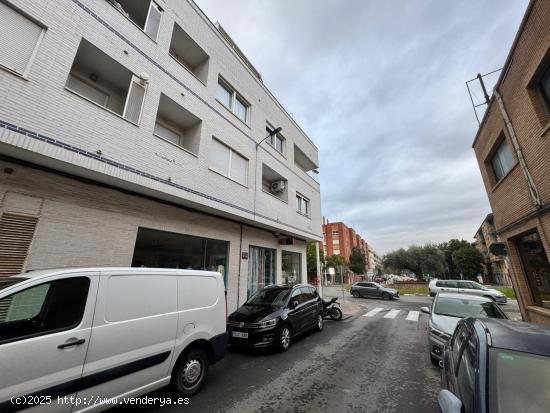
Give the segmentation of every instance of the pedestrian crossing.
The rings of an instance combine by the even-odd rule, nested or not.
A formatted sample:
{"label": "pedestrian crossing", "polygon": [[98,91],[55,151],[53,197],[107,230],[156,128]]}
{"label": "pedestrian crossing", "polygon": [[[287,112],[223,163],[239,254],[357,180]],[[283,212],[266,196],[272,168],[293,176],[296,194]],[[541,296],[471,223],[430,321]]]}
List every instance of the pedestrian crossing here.
{"label": "pedestrian crossing", "polygon": [[364,317],[372,318],[384,311],[389,311],[381,318],[388,319],[392,319],[401,318],[401,316],[405,316],[405,320],[413,322],[418,322],[419,320],[420,312],[413,310],[408,311],[404,310],[383,308],[384,307],[378,307],[373,309],[362,315]]}

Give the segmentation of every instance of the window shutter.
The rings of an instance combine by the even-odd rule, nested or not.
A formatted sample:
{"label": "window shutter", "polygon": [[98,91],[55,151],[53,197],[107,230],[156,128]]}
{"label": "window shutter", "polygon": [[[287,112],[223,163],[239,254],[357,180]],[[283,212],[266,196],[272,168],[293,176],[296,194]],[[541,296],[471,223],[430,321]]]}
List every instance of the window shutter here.
{"label": "window shutter", "polygon": [[18,274],[22,271],[34,234],[38,219],[37,217],[33,217],[8,213],[4,213],[0,219],[0,276],[6,276]]}
{"label": "window shutter", "polygon": [[161,16],[162,18],[162,13],[159,7],[152,0],[151,2],[147,19],[145,26],[145,33],[154,40],[156,40],[160,26]]}
{"label": "window shutter", "polygon": [[215,170],[229,177],[229,167],[230,149],[215,139],[212,139],[210,151],[210,166]]}
{"label": "window shutter", "polygon": [[136,124],[138,124],[140,119],[141,112],[145,94],[145,87],[140,83],[138,78],[134,76],[131,83],[127,98],[123,117]]}
{"label": "window shutter", "polygon": [[67,88],[81,95],[102,106],[106,106],[108,101],[109,96],[101,91],[97,89],[85,82],[70,74],[67,81]]}
{"label": "window shutter", "polygon": [[27,68],[36,47],[41,36],[43,29],[35,23],[5,4],[0,1],[0,64],[22,75],[26,73]]}
{"label": "window shutter", "polygon": [[245,185],[247,184],[248,168],[248,160],[233,151],[231,155],[231,166],[230,177],[235,180]]}
{"label": "window shutter", "polygon": [[170,129],[165,127],[162,125],[158,123],[156,123],[154,129],[155,134],[175,144],[180,145],[181,145],[181,135],[176,133]]}

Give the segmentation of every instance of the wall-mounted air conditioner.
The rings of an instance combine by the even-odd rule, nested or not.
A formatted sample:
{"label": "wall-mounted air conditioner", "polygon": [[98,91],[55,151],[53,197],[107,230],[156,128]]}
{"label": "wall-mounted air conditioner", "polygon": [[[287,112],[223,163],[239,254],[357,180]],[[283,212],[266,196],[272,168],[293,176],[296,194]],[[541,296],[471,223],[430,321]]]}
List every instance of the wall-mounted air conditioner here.
{"label": "wall-mounted air conditioner", "polygon": [[276,193],[281,193],[285,190],[285,186],[286,184],[284,180],[279,180],[281,181],[275,181],[271,183],[271,192]]}

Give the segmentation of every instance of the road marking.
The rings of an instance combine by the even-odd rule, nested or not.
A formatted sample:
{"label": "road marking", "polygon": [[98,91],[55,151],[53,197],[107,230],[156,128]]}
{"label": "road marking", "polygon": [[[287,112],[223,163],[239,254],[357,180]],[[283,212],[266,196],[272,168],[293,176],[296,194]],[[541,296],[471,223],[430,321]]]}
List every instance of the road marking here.
{"label": "road marking", "polygon": [[397,310],[395,309],[390,311],[382,318],[386,318],[393,319],[400,313],[400,310]]}
{"label": "road marking", "polygon": [[419,317],[419,311],[409,311],[408,316],[407,314],[406,320],[411,321],[418,321]]}
{"label": "road marking", "polygon": [[364,314],[362,315],[365,317],[372,317],[379,313],[379,312],[383,310],[383,308],[375,308]]}

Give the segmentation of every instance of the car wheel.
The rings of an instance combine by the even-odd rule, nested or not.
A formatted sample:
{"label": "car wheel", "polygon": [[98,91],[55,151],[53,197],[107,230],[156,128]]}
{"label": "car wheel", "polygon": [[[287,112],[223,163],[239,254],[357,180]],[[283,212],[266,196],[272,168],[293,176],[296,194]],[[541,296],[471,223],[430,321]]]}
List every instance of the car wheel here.
{"label": "car wheel", "polygon": [[337,321],[341,320],[343,315],[341,310],[337,307],[332,307],[329,314],[331,319]]}
{"label": "car wheel", "polygon": [[185,396],[191,396],[199,392],[206,378],[209,363],[207,353],[201,349],[192,349],[183,355],[174,369],[172,376],[172,385],[178,394]]}
{"label": "car wheel", "polygon": [[358,291],[352,291],[352,296],[355,298],[359,298],[360,296],[360,295]]}
{"label": "car wheel", "polygon": [[314,330],[318,332],[319,332],[323,330],[324,323],[322,315],[319,313],[317,316],[316,325],[315,323]]}
{"label": "car wheel", "polygon": [[390,300],[391,298],[390,294],[385,292],[385,293],[382,294],[382,298],[385,300]]}
{"label": "car wheel", "polygon": [[291,344],[291,338],[292,336],[290,328],[286,323],[285,325],[283,325],[279,331],[277,339],[277,344],[279,351],[283,352],[288,350]]}
{"label": "car wheel", "polygon": [[433,365],[437,367],[441,367],[439,365],[439,360],[432,355],[430,353],[430,360]]}

